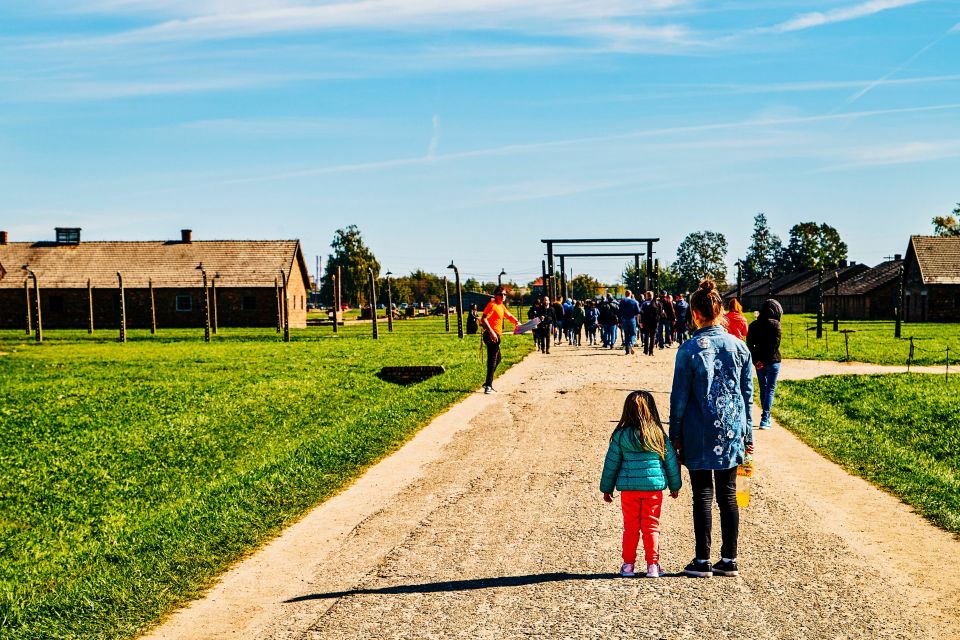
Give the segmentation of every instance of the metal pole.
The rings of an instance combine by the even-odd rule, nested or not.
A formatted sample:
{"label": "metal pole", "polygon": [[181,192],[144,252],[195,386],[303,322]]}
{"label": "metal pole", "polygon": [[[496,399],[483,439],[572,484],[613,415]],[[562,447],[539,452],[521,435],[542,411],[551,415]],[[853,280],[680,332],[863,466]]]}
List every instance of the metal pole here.
{"label": "metal pole", "polygon": [[216,281],[220,275],[215,273],[211,281],[212,303],[212,331],[214,335],[218,335],[218,319],[217,306],[216,285]]}
{"label": "metal pole", "polygon": [[289,304],[288,277],[281,268],[283,304],[283,342],[290,342],[289,319]]}
{"label": "metal pole", "polygon": [[736,264],[737,264],[737,297],[738,301],[742,303],[742,261],[738,260]]}
{"label": "metal pole", "polygon": [[88,318],[89,322],[88,327],[88,334],[93,334],[94,332],[93,297],[92,286],[90,278],[87,282],[88,296]]}
{"label": "metal pole", "polygon": [[648,240],[646,253],[647,261],[647,267],[644,285],[645,290],[651,290],[651,277],[653,273],[654,266],[653,259],[653,242]]}
{"label": "metal pole", "polygon": [[564,255],[559,257],[560,265],[560,295],[565,301],[568,296],[566,276],[565,269],[565,259]]}
{"label": "metal pole", "polygon": [[376,294],[375,277],[372,268],[368,266],[370,293],[370,308],[372,324],[372,336],[374,340],[378,339],[378,331],[376,307]]}
{"label": "metal pole", "polygon": [[462,292],[458,268],[454,267],[457,295],[457,314],[458,338],[463,339],[464,335],[463,316],[463,311]]}
{"label": "metal pole", "polygon": [[553,289],[553,284],[552,280],[554,275],[554,267],[553,244],[552,242],[547,242],[547,272],[550,279],[550,291],[549,295],[551,299],[556,299],[556,293]]}
{"label": "metal pole", "polygon": [[337,309],[338,313],[342,312],[342,305],[343,307],[342,298],[342,270],[341,266],[337,266],[336,271],[336,283]]}
{"label": "metal pole", "polygon": [[282,305],[279,282],[277,278],[275,278],[275,291],[277,314],[277,322],[276,331],[278,334],[281,333],[282,327]]}
{"label": "metal pole", "polygon": [[392,306],[392,293],[389,272],[386,277],[387,287],[387,316],[388,332],[392,333],[393,329]]}
{"label": "metal pole", "polygon": [[897,305],[895,309],[895,338],[901,338],[901,328],[903,312],[904,292],[904,269],[902,265],[899,268],[899,276],[898,278],[899,288],[897,300]]}
{"label": "metal pole", "polygon": [[205,269],[201,269],[202,275],[203,297],[204,319],[204,342],[210,342],[211,338],[210,305],[207,274]]}
{"label": "metal pole", "polygon": [[151,277],[148,282],[149,286],[150,299],[151,309],[151,335],[155,335],[157,330],[156,323],[155,300],[154,290]]}
{"label": "metal pole", "polygon": [[[640,268],[640,254],[634,254],[634,265],[635,269],[634,280],[633,284],[638,294],[640,293],[640,285],[641,281]],[[637,297],[642,299],[642,294]]]}
{"label": "metal pole", "polygon": [[333,310],[333,330],[334,334],[338,334],[338,327],[339,321],[338,321],[340,310],[340,304],[338,298],[338,279],[336,274],[331,274],[331,284],[333,300],[332,304]]}
{"label": "metal pole", "polygon": [[773,298],[773,274],[771,270],[768,274],[768,298]]}
{"label": "metal pole", "polygon": [[448,278],[444,275],[444,281],[445,301],[444,305],[445,319],[445,331],[450,333],[449,307],[450,305],[449,287],[448,284]]}
{"label": "metal pole", "polygon": [[834,294],[833,325],[833,331],[835,332],[839,330],[839,318],[838,314],[839,300],[839,291],[840,285],[839,276],[839,272],[835,271],[834,275],[835,279]]}
{"label": "metal pole", "polygon": [[122,275],[119,271],[117,272],[118,282],[120,307],[119,312],[119,322],[120,326],[119,333],[119,340],[122,344],[126,342],[126,319],[125,298],[125,294],[122,277]]}
{"label": "metal pole", "polygon": [[823,269],[818,267],[818,276],[817,293],[818,297],[817,316],[817,323],[816,335],[817,339],[823,338]]}
{"label": "metal pole", "polygon": [[31,302],[29,284],[29,279],[24,279],[24,289],[26,304],[26,321],[25,334],[30,335],[32,331],[32,321]]}
{"label": "metal pole", "polygon": [[542,259],[541,263],[542,269],[543,296],[548,296],[547,282],[547,278],[546,261]]}
{"label": "metal pole", "polygon": [[34,290],[34,306],[33,313],[35,325],[35,341],[39,343],[42,342],[42,322],[40,296],[40,292],[38,279],[34,271],[25,266],[24,268],[33,280]]}

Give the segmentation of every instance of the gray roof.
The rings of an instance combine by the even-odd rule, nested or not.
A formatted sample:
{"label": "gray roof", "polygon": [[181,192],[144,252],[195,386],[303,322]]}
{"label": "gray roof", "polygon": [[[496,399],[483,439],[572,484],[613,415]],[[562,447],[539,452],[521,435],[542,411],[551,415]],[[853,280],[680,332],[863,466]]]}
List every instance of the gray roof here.
{"label": "gray roof", "polygon": [[914,251],[924,284],[960,284],[960,237],[918,236],[911,236],[910,245]]}

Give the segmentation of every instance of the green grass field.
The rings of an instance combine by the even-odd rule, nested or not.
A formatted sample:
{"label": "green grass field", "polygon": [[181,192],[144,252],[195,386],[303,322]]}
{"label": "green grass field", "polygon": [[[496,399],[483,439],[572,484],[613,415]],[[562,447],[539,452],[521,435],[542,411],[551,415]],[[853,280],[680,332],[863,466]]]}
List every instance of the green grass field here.
{"label": "green grass field", "polygon": [[783,381],[778,384],[773,414],[779,421],[815,449],[848,470],[897,495],[932,521],[949,531],[960,534],[960,376],[917,374],[862,376],[826,376],[804,381]]}
{"label": "green grass field", "polygon": [[[0,424],[4,436],[0,446],[0,638],[126,638],[134,636],[179,603],[197,595],[223,569],[360,474],[367,466],[402,445],[424,422],[481,385],[484,373],[476,335],[462,341],[444,332],[442,318],[397,322],[394,335],[382,324],[380,341],[369,339],[370,324],[348,325],[334,338],[331,326],[294,330],[292,343],[280,342],[274,330],[225,330],[208,345],[198,330],[163,330],[156,338],[143,331],[131,331],[127,345],[116,343],[116,332],[49,331],[43,344],[35,345],[22,332],[0,331]],[[373,375],[382,365],[443,364],[447,373],[407,388],[383,382]],[[515,363],[533,348],[529,336],[508,337],[503,348],[506,365]]]}
{"label": "green grass field", "polygon": [[[960,323],[903,323],[900,340],[894,337],[894,321],[840,321],[839,330],[852,330],[848,335],[850,360],[870,363],[906,365],[910,349],[910,337],[914,338],[914,364],[945,366],[946,348],[950,347],[951,367],[957,365],[960,360]],[[824,337],[818,340],[816,336],[816,315],[792,314],[783,317],[782,328],[781,355],[786,358],[845,361],[847,354],[843,333],[832,331],[832,320],[824,320]],[[752,314],[748,314],[748,321],[752,320]]]}

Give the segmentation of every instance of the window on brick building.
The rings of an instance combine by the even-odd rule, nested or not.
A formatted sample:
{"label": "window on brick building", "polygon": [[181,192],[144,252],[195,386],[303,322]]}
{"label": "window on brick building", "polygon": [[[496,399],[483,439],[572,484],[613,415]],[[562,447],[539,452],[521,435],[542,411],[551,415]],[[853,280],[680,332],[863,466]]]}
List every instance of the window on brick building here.
{"label": "window on brick building", "polygon": [[192,297],[189,295],[177,295],[175,301],[176,307],[176,311],[181,312],[187,312],[192,311]]}
{"label": "window on brick building", "polygon": [[257,301],[256,296],[252,295],[243,295],[241,302],[241,310],[255,310],[257,307]]}

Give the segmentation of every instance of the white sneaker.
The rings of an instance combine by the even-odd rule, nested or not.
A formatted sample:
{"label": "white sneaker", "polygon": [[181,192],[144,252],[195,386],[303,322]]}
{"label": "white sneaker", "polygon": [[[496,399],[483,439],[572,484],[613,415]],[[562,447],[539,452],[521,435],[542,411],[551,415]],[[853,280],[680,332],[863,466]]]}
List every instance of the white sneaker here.
{"label": "white sneaker", "polygon": [[485,386],[484,389],[484,393],[487,394],[495,394],[498,392],[491,386]]}
{"label": "white sneaker", "polygon": [[630,563],[624,563],[620,570],[620,575],[624,577],[633,577],[636,575],[634,569],[634,564]]}
{"label": "white sneaker", "polygon": [[658,578],[666,574],[658,563],[651,563],[653,564],[648,564],[647,569],[646,578]]}

